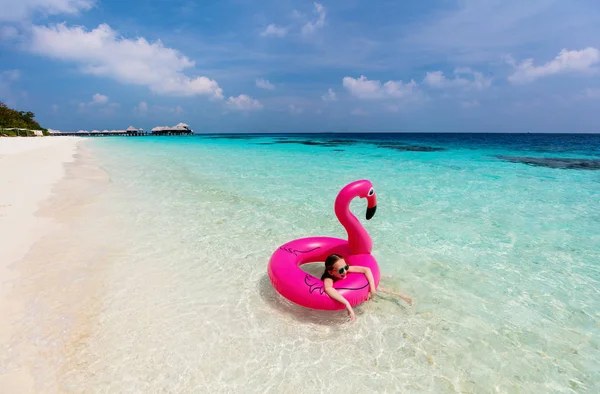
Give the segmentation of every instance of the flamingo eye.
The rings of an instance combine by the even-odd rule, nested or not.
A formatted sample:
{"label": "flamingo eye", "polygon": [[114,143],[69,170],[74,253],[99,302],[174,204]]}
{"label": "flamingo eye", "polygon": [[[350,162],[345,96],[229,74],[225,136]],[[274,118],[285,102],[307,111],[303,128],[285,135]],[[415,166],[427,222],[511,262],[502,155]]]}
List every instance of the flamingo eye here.
{"label": "flamingo eye", "polygon": [[375,191],[374,193],[374,189],[373,187],[371,188],[370,189],[368,193],[368,196],[370,196],[374,195]]}

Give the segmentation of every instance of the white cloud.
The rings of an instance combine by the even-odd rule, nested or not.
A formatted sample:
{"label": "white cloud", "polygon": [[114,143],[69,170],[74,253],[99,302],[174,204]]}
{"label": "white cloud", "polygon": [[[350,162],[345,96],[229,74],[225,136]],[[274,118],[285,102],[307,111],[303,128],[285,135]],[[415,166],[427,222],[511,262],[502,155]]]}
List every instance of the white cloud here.
{"label": "white cloud", "polygon": [[97,93],[93,95],[93,97],[92,102],[89,104],[94,105],[102,105],[108,103],[108,97],[104,95]]}
{"label": "white cloud", "polygon": [[[293,9],[292,16],[293,19],[302,20],[306,21],[301,30],[303,35],[308,36],[314,33],[325,25],[326,15],[326,9],[322,4],[315,2],[313,11],[316,15],[316,20],[307,22],[305,15]],[[269,36],[278,37],[284,37],[290,32],[290,27],[283,27],[272,23],[259,33],[260,36],[265,37]]]}
{"label": "white cloud", "polygon": [[77,14],[81,11],[85,11],[90,9],[95,5],[95,0],[6,0],[0,0],[0,21],[20,21],[27,19],[35,13],[39,13],[43,15]]}
{"label": "white cloud", "polygon": [[53,104],[51,107],[52,114],[53,113],[57,113],[59,109],[59,106],[57,104]]}
{"label": "white cloud", "polygon": [[317,19],[313,22],[309,21],[303,26],[302,30],[302,34],[309,35],[313,33],[318,29],[323,27],[325,23],[326,15],[326,10],[322,4],[314,2],[314,11],[317,15]]}
{"label": "white cloud", "polygon": [[552,60],[540,66],[534,66],[534,59],[528,58],[518,65],[514,60],[509,58],[508,63],[515,67],[514,73],[507,78],[511,83],[526,83],[531,82],[539,78],[568,72],[585,74],[597,70],[594,66],[600,62],[600,51],[596,48],[588,47],[581,50],[570,50],[564,49]]}
{"label": "white cloud", "polygon": [[[454,78],[447,78],[442,71],[427,72],[423,82],[429,86],[437,88],[445,88],[460,87],[467,88],[482,89],[490,87],[492,82],[491,78],[485,78],[481,72],[474,71],[466,67],[454,69]],[[468,75],[473,78],[465,78],[460,75]]]}
{"label": "white cloud", "polygon": [[343,86],[355,96],[362,99],[402,98],[411,95],[418,85],[412,80],[406,84],[401,81],[387,81],[382,85],[380,81],[376,80],[368,80],[363,74],[357,79],[350,77],[343,77]]}
{"label": "white cloud", "polygon": [[236,97],[229,97],[226,103],[232,108],[238,110],[242,111],[259,110],[263,108],[263,106],[258,100],[252,99],[249,95],[242,94]]}
{"label": "white cloud", "polygon": [[579,47],[597,41],[598,31],[597,1],[575,2],[551,0],[452,0],[449,7],[434,7],[421,18],[415,18],[413,22],[407,25],[399,26],[400,46],[409,53],[402,53],[406,57],[412,53],[423,59],[423,65],[441,57],[449,61],[470,64],[480,63],[484,65],[497,61],[500,54],[521,51],[529,47],[540,51],[567,45]]}
{"label": "white cloud", "polygon": [[223,99],[223,92],[216,81],[203,76],[191,78],[183,73],[183,69],[192,68],[195,64],[177,50],[165,47],[159,40],[151,44],[143,38],[133,40],[122,38],[106,24],[101,24],[95,30],[87,31],[82,27],[68,28],[64,23],[48,27],[38,26],[33,27],[32,41],[29,47],[31,52],[79,64],[83,73],[112,78],[122,83],[146,86],[155,93],[174,96],[191,96],[204,95],[217,99]]}
{"label": "white cloud", "polygon": [[97,93],[92,96],[92,100],[88,102],[80,102],[78,105],[80,111],[85,111],[92,108],[95,108],[103,113],[112,113],[115,109],[119,107],[118,103],[109,102],[108,96]]}
{"label": "white cloud", "polygon": [[135,114],[143,115],[147,113],[148,111],[148,106],[147,102],[143,101],[142,101],[132,109]]}
{"label": "white cloud", "polygon": [[292,18],[299,19],[303,19],[305,18],[305,14],[298,11],[299,10],[294,9],[291,14]]}
{"label": "white cloud", "polygon": [[275,86],[267,80],[261,78],[256,80],[256,86],[263,89],[270,90],[274,90],[275,88]]}
{"label": "white cloud", "polygon": [[441,86],[446,80],[445,76],[444,76],[442,71],[436,71],[432,72],[428,72],[425,77],[424,79],[424,83],[431,86]]}
{"label": "white cloud", "polygon": [[321,97],[323,101],[335,101],[337,100],[337,96],[333,89],[329,88],[327,92],[328,93],[323,94]]}
{"label": "white cloud", "polygon": [[279,27],[275,24],[269,24],[265,30],[260,33],[260,36],[264,36],[262,37],[268,36],[283,37],[287,34],[288,30],[287,28],[283,27]]}

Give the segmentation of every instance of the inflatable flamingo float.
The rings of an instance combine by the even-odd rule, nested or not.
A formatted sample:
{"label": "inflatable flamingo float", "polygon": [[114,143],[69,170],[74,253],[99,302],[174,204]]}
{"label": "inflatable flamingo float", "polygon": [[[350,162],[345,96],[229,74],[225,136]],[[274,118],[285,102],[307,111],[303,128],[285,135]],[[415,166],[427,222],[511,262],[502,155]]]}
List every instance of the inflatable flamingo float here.
{"label": "inflatable flamingo float", "polygon": [[[322,280],[303,271],[300,266],[307,263],[316,262],[323,262],[331,254],[340,254],[348,264],[369,267],[373,275],[375,286],[379,286],[380,274],[378,265],[375,259],[371,254],[372,246],[371,238],[358,219],[350,212],[350,203],[356,197],[365,198],[367,202],[366,220],[371,219],[376,212],[376,195],[371,182],[367,180],[359,180],[346,185],[339,193],[335,201],[334,209],[336,216],[347,232],[348,240],[330,237],[310,237],[293,240],[281,246],[272,254],[268,266],[268,275],[274,287],[282,296],[299,305],[314,309],[327,310],[337,310],[346,308],[342,304],[330,298],[324,291],[324,286]],[[354,306],[367,300],[369,291],[369,285],[364,273],[348,273],[345,279],[334,282],[333,287]]]}

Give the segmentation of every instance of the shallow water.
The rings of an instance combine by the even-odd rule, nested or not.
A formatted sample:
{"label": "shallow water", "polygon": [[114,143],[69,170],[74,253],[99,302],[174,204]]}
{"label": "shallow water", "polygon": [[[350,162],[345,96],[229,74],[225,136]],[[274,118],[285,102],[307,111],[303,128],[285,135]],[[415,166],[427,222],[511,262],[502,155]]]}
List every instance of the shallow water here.
{"label": "shallow water", "polygon": [[[60,369],[58,385],[71,392],[293,392],[298,393],[337,392],[599,392],[600,343],[600,171],[555,168],[505,160],[501,156],[597,160],[600,155],[600,136],[347,135],[311,136],[273,136],[98,139],[86,143],[108,179],[70,232],[77,228],[77,236],[63,240],[90,246],[92,253],[76,255],[96,295],[81,299],[81,308],[70,313],[86,314],[84,334],[46,333],[48,347],[61,341],[69,355],[53,364]],[[314,235],[346,236],[333,212],[333,201],[343,185],[365,177],[373,182],[378,198],[377,215],[363,224],[374,240],[374,253],[383,272],[382,286],[408,293],[416,300],[413,306],[385,294],[356,308],[357,321],[349,325],[343,312],[312,311],[292,305],[275,292],[265,272],[270,253],[291,239]],[[359,218],[364,218],[364,201],[356,199],[350,206]],[[76,293],[77,278],[66,278],[63,288]]]}

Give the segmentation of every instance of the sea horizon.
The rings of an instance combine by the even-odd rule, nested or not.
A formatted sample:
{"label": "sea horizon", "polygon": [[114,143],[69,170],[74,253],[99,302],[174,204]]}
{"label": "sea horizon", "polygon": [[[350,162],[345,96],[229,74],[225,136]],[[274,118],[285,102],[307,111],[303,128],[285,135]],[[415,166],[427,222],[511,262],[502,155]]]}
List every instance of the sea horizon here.
{"label": "sea horizon", "polygon": [[266,135],[277,134],[286,135],[335,134],[363,134],[367,135],[388,134],[469,134],[480,134],[484,135],[491,134],[514,135],[532,134],[541,135],[600,135],[600,131],[596,132],[539,132],[535,131],[529,132],[493,132],[495,131],[485,132],[481,131],[475,132],[457,132],[451,131],[447,132],[441,131],[347,131],[299,132],[252,132],[195,132],[191,135],[228,135],[245,134]]}

